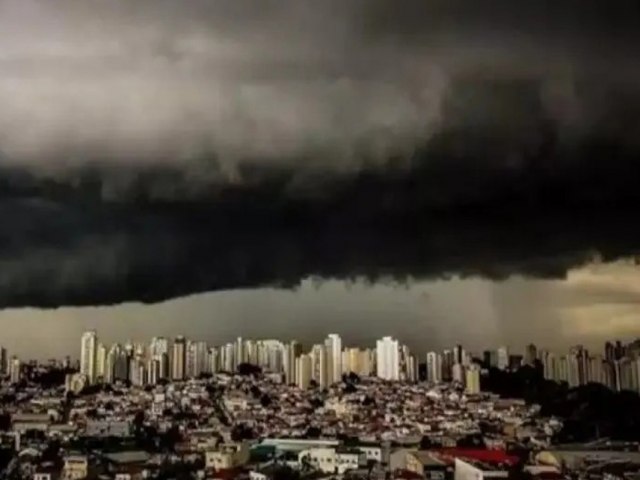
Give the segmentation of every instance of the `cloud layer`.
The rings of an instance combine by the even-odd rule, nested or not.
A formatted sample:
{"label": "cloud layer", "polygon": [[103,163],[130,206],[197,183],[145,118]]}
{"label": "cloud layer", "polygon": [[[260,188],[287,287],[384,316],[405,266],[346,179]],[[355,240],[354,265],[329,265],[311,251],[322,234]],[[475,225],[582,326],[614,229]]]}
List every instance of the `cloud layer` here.
{"label": "cloud layer", "polygon": [[264,285],[294,285],[304,277],[436,277],[453,273],[503,277],[516,273],[537,276],[560,276],[598,251],[609,257],[634,254],[638,241],[633,216],[640,194],[635,181],[640,173],[640,105],[637,26],[640,15],[636,2],[559,1],[524,5],[495,0],[478,7],[474,2],[368,1],[187,1],[153,0],[97,2],[25,0],[0,0],[0,220],[4,226],[0,234],[0,306],[110,303],[131,300],[153,301],[200,291]]}

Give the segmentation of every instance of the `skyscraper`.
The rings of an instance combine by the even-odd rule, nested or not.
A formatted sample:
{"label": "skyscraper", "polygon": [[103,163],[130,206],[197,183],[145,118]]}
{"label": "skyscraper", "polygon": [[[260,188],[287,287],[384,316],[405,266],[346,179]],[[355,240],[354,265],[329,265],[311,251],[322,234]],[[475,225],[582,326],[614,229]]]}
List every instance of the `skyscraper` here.
{"label": "skyscraper", "polygon": [[81,340],[80,369],[80,373],[85,375],[89,384],[94,383],[96,378],[96,358],[97,336],[96,331],[87,331],[82,335]]}
{"label": "skyscraper", "polygon": [[329,334],[325,341],[325,345],[327,350],[327,361],[329,369],[328,374],[328,383],[330,384],[335,383],[340,381],[343,373],[342,364],[342,344],[341,337],[336,334]]}
{"label": "skyscraper", "polygon": [[466,380],[465,391],[469,394],[476,394],[480,393],[480,368],[475,364],[471,364],[466,370]]}
{"label": "skyscraper", "polygon": [[524,362],[527,365],[534,365],[535,361],[536,361],[538,356],[537,347],[533,344],[528,344],[525,351]]}
{"label": "skyscraper", "polygon": [[150,356],[153,358],[157,357],[160,355],[165,354],[169,355],[169,340],[164,337],[153,337],[150,343]]}
{"label": "skyscraper", "polygon": [[183,336],[179,336],[175,338],[172,351],[172,374],[171,376],[173,380],[183,380],[185,377],[186,349],[186,340]]}
{"label": "skyscraper", "polygon": [[293,341],[284,347],[283,358],[283,366],[285,381],[286,384],[290,384],[297,383],[297,364],[296,360],[300,353],[301,347],[297,341]]}
{"label": "skyscraper", "polygon": [[105,345],[101,343],[98,343],[96,351],[96,379],[103,381],[105,380],[105,376],[107,355],[107,351]]}
{"label": "skyscraper", "polygon": [[14,356],[11,360],[10,365],[10,379],[11,383],[16,383],[20,382],[21,378],[21,363],[18,358]]}
{"label": "skyscraper", "polygon": [[463,363],[464,355],[464,350],[461,345],[460,346],[459,344],[454,347],[453,351],[454,359],[454,364],[461,364]]}
{"label": "skyscraper", "polygon": [[235,350],[234,355],[235,361],[233,366],[233,370],[236,370],[239,364],[247,362],[245,347],[243,339],[240,337],[238,337],[235,343]]}
{"label": "skyscraper", "polygon": [[7,352],[6,348],[2,347],[0,347],[0,376],[6,375],[8,372],[9,367],[8,362]]}
{"label": "skyscraper", "polygon": [[506,370],[508,368],[509,364],[509,352],[507,346],[503,346],[498,348],[497,355],[497,367],[502,370]]}
{"label": "skyscraper", "polygon": [[329,379],[328,368],[327,353],[325,345],[314,345],[310,353],[312,365],[312,379],[317,383],[320,388],[324,388],[328,386],[328,377]]}
{"label": "skyscraper", "polygon": [[301,354],[296,360],[296,385],[301,389],[308,389],[312,376],[312,359],[310,355],[306,354]]}
{"label": "skyscraper", "polygon": [[382,379],[387,380],[400,380],[400,370],[399,365],[400,361],[399,356],[399,345],[397,340],[393,340],[392,337],[387,336],[382,339],[377,341],[376,347],[377,371],[377,376]]}
{"label": "skyscraper", "polygon": [[436,352],[429,352],[426,359],[427,367],[427,381],[433,383],[440,383],[442,380],[442,356]]}
{"label": "skyscraper", "polygon": [[215,347],[209,348],[208,354],[209,372],[213,374],[217,373],[221,370],[220,355],[220,349]]}
{"label": "skyscraper", "polygon": [[458,383],[464,386],[466,382],[466,378],[465,373],[466,368],[460,363],[457,363],[453,365],[452,370],[452,375],[453,381]]}

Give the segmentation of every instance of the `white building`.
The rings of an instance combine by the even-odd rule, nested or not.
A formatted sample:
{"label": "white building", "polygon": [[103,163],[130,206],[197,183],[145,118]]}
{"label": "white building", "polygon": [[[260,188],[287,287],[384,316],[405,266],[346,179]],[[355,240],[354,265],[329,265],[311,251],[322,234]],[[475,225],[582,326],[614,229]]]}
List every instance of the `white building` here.
{"label": "white building", "polygon": [[341,337],[336,334],[329,334],[325,341],[325,345],[327,350],[328,376],[328,384],[338,383],[341,379],[343,371],[342,364],[342,344]]}
{"label": "white building", "polygon": [[509,352],[507,346],[503,346],[498,348],[497,353],[497,364],[498,368],[502,370],[506,370],[508,368],[509,364]]}
{"label": "white building", "polygon": [[366,459],[365,454],[358,449],[336,448],[313,448],[301,451],[298,455],[298,461],[300,468],[308,465],[325,473],[332,473],[343,474],[347,471],[357,469],[359,465],[365,464]]}
{"label": "white building", "polygon": [[96,364],[97,342],[97,335],[95,331],[88,331],[83,334],[81,338],[80,369],[80,373],[85,375],[89,383],[94,383],[96,379]]}
{"label": "white building", "polygon": [[173,380],[180,380],[184,379],[185,375],[186,351],[186,341],[184,337],[178,336],[175,340],[173,345],[172,356],[172,369],[171,376]]}
{"label": "white building", "polygon": [[14,356],[11,360],[9,369],[10,371],[10,379],[11,383],[19,383],[21,379],[21,363],[18,358]]}
{"label": "white building", "polygon": [[310,353],[312,365],[312,379],[317,383],[320,388],[327,388],[329,379],[328,370],[328,365],[326,347],[323,345],[314,345]]}
{"label": "white building", "polygon": [[461,363],[457,363],[453,365],[452,370],[452,377],[453,381],[458,383],[464,386],[466,381],[466,377],[465,372],[466,369]]}
{"label": "white building", "polygon": [[96,350],[96,379],[105,380],[106,372],[107,350],[104,344],[98,342]]}
{"label": "white building", "polygon": [[301,389],[308,389],[312,376],[312,360],[310,355],[304,354],[296,358],[296,365],[295,369],[296,373],[296,385]]}
{"label": "white building", "polygon": [[427,381],[431,383],[440,383],[442,380],[442,356],[436,352],[427,352],[426,362],[427,366],[426,367]]}
{"label": "white building", "polygon": [[382,339],[377,341],[376,347],[377,373],[377,377],[386,380],[400,380],[399,355],[399,345],[397,340],[393,340],[392,337],[387,336]]}
{"label": "white building", "polygon": [[508,478],[508,473],[506,470],[499,468],[494,468],[486,464],[476,464],[464,461],[457,458],[455,460],[455,465],[454,480],[482,480],[486,478]]}

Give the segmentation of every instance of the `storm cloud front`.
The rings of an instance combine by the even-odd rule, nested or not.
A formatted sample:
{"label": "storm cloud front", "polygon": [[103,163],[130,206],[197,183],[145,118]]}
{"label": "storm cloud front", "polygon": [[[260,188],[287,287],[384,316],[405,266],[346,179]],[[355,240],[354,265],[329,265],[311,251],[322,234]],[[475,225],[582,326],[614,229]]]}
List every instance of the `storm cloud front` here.
{"label": "storm cloud front", "polygon": [[494,0],[479,8],[474,2],[298,1],[119,1],[103,2],[0,0],[0,307],[99,305],[130,301],[152,302],[204,291],[263,286],[293,287],[306,277],[410,281],[460,275],[503,279],[515,274],[553,279],[599,255],[606,259],[635,255],[640,242],[635,213],[640,202],[640,128],[639,5],[622,0],[606,7],[600,2],[567,0],[521,4]]}

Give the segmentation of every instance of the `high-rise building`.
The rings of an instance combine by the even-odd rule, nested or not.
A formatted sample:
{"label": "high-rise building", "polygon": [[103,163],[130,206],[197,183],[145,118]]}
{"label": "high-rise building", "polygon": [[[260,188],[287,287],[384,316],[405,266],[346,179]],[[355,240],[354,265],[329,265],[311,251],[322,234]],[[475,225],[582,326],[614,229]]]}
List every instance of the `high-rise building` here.
{"label": "high-rise building", "polygon": [[2,347],[0,347],[0,376],[3,376],[8,374],[9,367],[8,362],[7,352],[6,348]]}
{"label": "high-rise building", "polygon": [[297,370],[297,364],[296,360],[301,352],[301,345],[296,341],[292,341],[284,347],[283,360],[283,366],[285,382],[287,384],[297,383],[297,378],[296,374]]}
{"label": "high-rise building", "polygon": [[186,370],[185,364],[186,362],[186,340],[183,336],[179,336],[175,338],[172,351],[172,369],[171,378],[174,380],[182,380],[185,378]]}
{"label": "high-rise building", "polygon": [[100,381],[105,381],[106,364],[107,356],[107,350],[104,344],[98,343],[96,351],[96,379]]}
{"label": "high-rise building", "polygon": [[130,358],[129,365],[129,379],[133,385],[138,386],[142,386],[146,385],[148,380],[147,373],[145,365],[143,361],[140,357]]}
{"label": "high-rise building", "polygon": [[310,355],[306,354],[303,354],[296,358],[296,385],[301,389],[306,389],[309,387],[312,377],[312,359]]}
{"label": "high-rise building", "polygon": [[603,359],[600,355],[595,355],[587,359],[588,364],[587,367],[587,377],[586,381],[589,383],[597,383],[606,384],[607,382],[605,371],[605,363]]}
{"label": "high-rise building", "polygon": [[119,353],[120,348],[119,344],[113,344],[110,348],[107,354],[105,365],[104,374],[104,379],[105,383],[113,383],[115,380],[115,368]]}
{"label": "high-rise building", "polygon": [[465,372],[466,369],[463,364],[457,363],[453,365],[452,370],[452,379],[453,381],[458,383],[463,386],[465,386],[466,379]]}
{"label": "high-rise building", "polygon": [[245,353],[244,342],[242,338],[238,337],[235,343],[235,348],[234,357],[235,361],[233,367],[233,371],[237,370],[238,365],[242,363],[246,363],[246,357]]}
{"label": "high-rise building", "polygon": [[471,364],[466,370],[465,378],[466,380],[465,391],[469,394],[479,394],[481,390],[480,387],[480,368],[475,364]]}
{"label": "high-rise building", "polygon": [[343,371],[342,364],[342,341],[340,336],[336,334],[329,334],[325,341],[325,345],[327,350],[327,360],[329,369],[328,376],[328,380],[329,384],[336,383],[341,381]]}
{"label": "high-rise building", "polygon": [[398,341],[388,336],[377,341],[376,346],[376,362],[377,376],[382,379],[387,380],[400,380],[400,351]]}
{"label": "high-rise building", "polygon": [[153,337],[150,343],[150,347],[149,352],[151,357],[156,358],[163,354],[169,355],[170,352],[169,347],[169,340],[165,337]]}
{"label": "high-rise building", "polygon": [[222,371],[230,373],[236,371],[235,350],[235,343],[228,343],[221,348],[221,363]]}
{"label": "high-rise building", "polygon": [[453,354],[454,358],[453,357],[454,364],[461,364],[463,363],[464,351],[463,347],[461,345],[457,344],[454,348],[453,350]]}
{"label": "high-rise building", "polygon": [[196,378],[207,370],[207,355],[208,347],[206,343],[201,341],[195,342],[188,341],[186,345],[186,358],[185,373],[187,378]]}
{"label": "high-rise building", "polygon": [[86,376],[88,383],[93,384],[96,378],[96,359],[97,335],[95,331],[87,331],[82,335],[81,340],[80,367],[80,373]]}
{"label": "high-rise building", "polygon": [[19,359],[14,355],[11,359],[10,366],[9,371],[10,369],[10,382],[16,384],[14,383],[19,383],[22,377],[21,367],[21,363]]}
{"label": "high-rise building", "polygon": [[209,372],[213,374],[217,373],[221,370],[220,353],[220,349],[216,347],[209,348],[208,356],[209,368]]}
{"label": "high-rise building", "polygon": [[245,342],[245,354],[247,362],[253,365],[259,365],[258,354],[258,344],[250,339]]}
{"label": "high-rise building", "polygon": [[498,348],[497,353],[497,367],[502,370],[506,370],[509,366],[509,352],[507,346],[503,346]]}
{"label": "high-rise building", "polygon": [[452,350],[446,350],[443,352],[442,373],[442,377],[444,381],[451,381],[452,377],[452,368],[454,364],[454,355]]}
{"label": "high-rise building", "polygon": [[527,365],[534,365],[535,361],[536,361],[538,356],[537,347],[533,344],[528,344],[525,350],[524,363]]}
{"label": "high-rise building", "polygon": [[418,362],[416,357],[410,354],[406,359],[405,373],[404,377],[405,381],[410,382],[418,382]]}
{"label": "high-rise building", "polygon": [[367,376],[371,375],[372,369],[370,359],[370,352],[367,350],[363,350],[356,348],[348,348],[343,353],[343,360],[342,364],[344,373],[354,373],[360,376]]}
{"label": "high-rise building", "polygon": [[436,352],[428,352],[426,360],[426,373],[427,381],[431,383],[440,383],[442,380],[442,356]]}
{"label": "high-rise building", "polygon": [[314,345],[310,353],[312,365],[312,379],[317,383],[320,388],[325,388],[329,385],[328,380],[329,376],[327,354],[326,347],[323,345]]}

